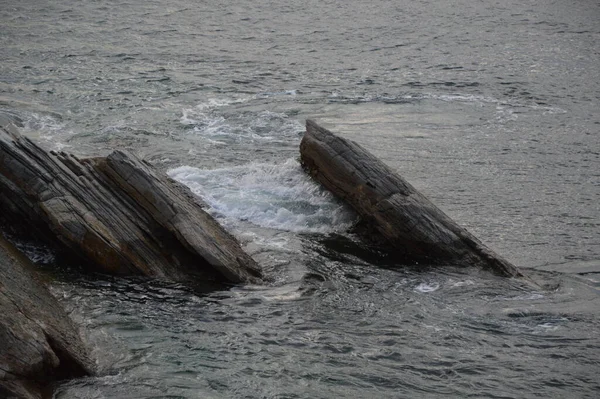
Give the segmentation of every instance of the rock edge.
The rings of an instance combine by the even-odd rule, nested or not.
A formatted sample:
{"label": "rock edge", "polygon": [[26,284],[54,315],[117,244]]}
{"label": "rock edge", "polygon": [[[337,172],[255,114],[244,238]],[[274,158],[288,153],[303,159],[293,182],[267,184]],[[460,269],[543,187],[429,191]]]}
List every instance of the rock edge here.
{"label": "rock edge", "polygon": [[350,205],[358,214],[371,233],[379,237],[402,256],[405,260],[423,260],[427,263],[436,262],[450,262],[454,264],[480,266],[503,276],[518,277],[524,276],[515,266],[495,253],[465,229],[459,226],[429,200],[393,170],[357,143],[338,136],[311,120],[306,120],[306,132],[300,144],[301,160],[304,168],[311,176],[338,197]]}
{"label": "rock edge", "polygon": [[53,245],[76,257],[94,270],[111,274],[140,275],[184,282],[207,281],[235,283],[258,282],[261,277],[261,270],[254,260],[244,252],[238,242],[204,210],[189,189],[157,171],[134,155],[123,151],[114,151],[108,157],[81,159],[70,153],[46,151],[20,133],[13,122],[0,118],[0,215],[11,225],[22,227]]}
{"label": "rock edge", "polygon": [[87,376],[94,374],[94,365],[88,356],[87,350],[76,329],[62,307],[46,288],[35,272],[32,263],[0,235],[0,397],[33,398],[41,398],[59,381],[67,379]]}

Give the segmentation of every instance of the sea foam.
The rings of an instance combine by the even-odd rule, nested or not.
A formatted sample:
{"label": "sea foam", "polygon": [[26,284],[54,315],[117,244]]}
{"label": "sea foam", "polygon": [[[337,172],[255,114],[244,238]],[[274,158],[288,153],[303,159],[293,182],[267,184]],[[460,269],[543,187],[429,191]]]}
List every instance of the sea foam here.
{"label": "sea foam", "polygon": [[218,218],[248,221],[258,226],[295,232],[316,233],[340,232],[349,228],[354,220],[354,216],[346,207],[335,200],[332,195],[313,182],[302,170],[296,159],[289,159],[281,164],[255,163],[239,166],[208,170],[185,166],[168,171],[171,177],[186,185],[210,206],[210,211]]}

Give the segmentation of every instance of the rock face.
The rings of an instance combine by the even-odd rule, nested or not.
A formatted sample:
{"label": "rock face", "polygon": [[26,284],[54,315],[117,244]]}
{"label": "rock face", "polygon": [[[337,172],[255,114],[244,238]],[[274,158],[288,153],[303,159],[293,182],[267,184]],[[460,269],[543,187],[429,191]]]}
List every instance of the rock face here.
{"label": "rock face", "polygon": [[523,276],[517,268],[493,252],[467,231],[459,226],[405,180],[382,162],[355,142],[339,137],[308,119],[306,123],[307,130],[300,146],[302,163],[309,174],[337,196],[348,203],[357,212],[368,229],[408,259],[438,262],[447,262],[484,267],[504,276]]}
{"label": "rock face", "polygon": [[113,274],[137,274],[180,281],[216,281],[237,283],[257,281],[261,275],[258,265],[241,248],[238,242],[201,208],[198,201],[188,189],[156,171],[149,165],[128,153],[117,150],[105,158],[79,159],[72,154],[48,152],[20,134],[14,124],[0,118],[0,208],[2,215],[10,224],[23,226],[55,245],[78,257],[96,270]]}
{"label": "rock face", "polygon": [[92,374],[93,364],[88,357],[86,349],[73,325],[57,300],[52,296],[33,272],[29,261],[0,236],[0,398],[42,398],[42,393],[50,389],[52,384],[58,381]]}

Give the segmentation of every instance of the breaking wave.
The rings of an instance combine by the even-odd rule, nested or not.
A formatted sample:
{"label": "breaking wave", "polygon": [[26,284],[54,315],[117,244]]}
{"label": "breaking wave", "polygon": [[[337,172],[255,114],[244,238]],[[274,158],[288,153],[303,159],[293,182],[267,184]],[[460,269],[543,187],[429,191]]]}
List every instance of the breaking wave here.
{"label": "breaking wave", "polygon": [[313,233],[328,233],[344,231],[352,225],[354,216],[345,206],[337,202],[331,194],[321,188],[306,176],[298,162],[292,158],[281,164],[255,163],[240,166],[209,170],[205,170],[187,166],[183,166],[169,171],[171,177],[186,185],[209,205],[212,213],[221,218],[247,221],[262,227],[298,232]]}

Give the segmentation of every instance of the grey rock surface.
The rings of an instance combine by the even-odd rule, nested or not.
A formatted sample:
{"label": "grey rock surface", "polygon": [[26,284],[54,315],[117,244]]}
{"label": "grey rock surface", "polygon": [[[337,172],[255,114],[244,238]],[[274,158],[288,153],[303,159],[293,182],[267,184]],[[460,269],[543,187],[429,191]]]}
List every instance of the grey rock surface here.
{"label": "grey rock surface", "polygon": [[40,398],[50,390],[55,382],[67,379],[86,376],[93,373],[94,366],[76,329],[60,304],[50,293],[33,270],[33,265],[0,235],[0,397],[33,398]]}
{"label": "grey rock surface", "polygon": [[0,208],[3,218],[11,224],[24,226],[39,237],[71,254],[75,254],[82,262],[95,270],[112,274],[137,274],[185,282],[206,281],[239,283],[260,281],[261,270],[254,260],[242,250],[238,242],[204,211],[189,189],[158,172],[132,154],[116,150],[109,157],[81,159],[69,153],[46,151],[29,139],[21,135],[17,126],[6,117],[0,120]]}
{"label": "grey rock surface", "polygon": [[300,146],[301,158],[304,167],[307,172],[335,195],[349,204],[359,215],[363,223],[368,229],[407,259],[420,260],[435,262],[449,262],[483,267],[504,276],[522,276],[521,272],[512,264],[495,253],[462,227],[458,225],[404,179],[357,143],[338,136],[308,119],[306,125],[306,132]]}

